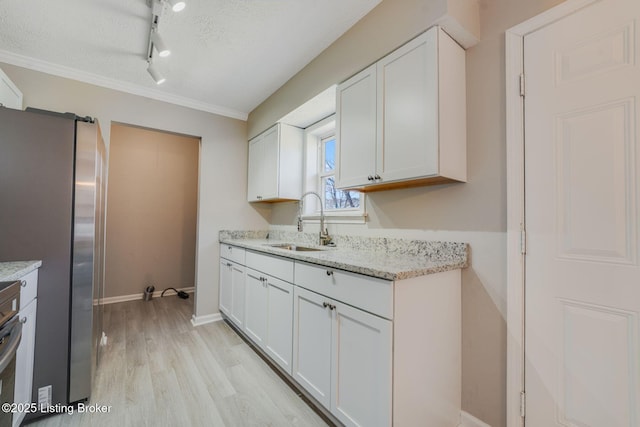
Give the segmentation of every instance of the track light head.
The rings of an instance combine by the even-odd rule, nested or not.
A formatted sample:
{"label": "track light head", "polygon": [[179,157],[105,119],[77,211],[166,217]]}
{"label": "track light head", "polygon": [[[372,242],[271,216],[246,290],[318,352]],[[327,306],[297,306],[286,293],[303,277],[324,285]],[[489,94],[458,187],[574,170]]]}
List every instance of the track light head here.
{"label": "track light head", "polygon": [[182,11],[186,6],[186,4],[184,0],[168,0],[168,1],[170,4],[173,11],[176,12]]}
{"label": "track light head", "polygon": [[151,35],[151,40],[154,46],[158,52],[159,57],[165,57],[170,55],[170,51],[168,47],[157,31],[154,30]]}
{"label": "track light head", "polygon": [[159,85],[163,84],[166,80],[166,79],[158,70],[154,65],[153,63],[149,62],[147,70],[148,72],[156,83],[158,85]]}

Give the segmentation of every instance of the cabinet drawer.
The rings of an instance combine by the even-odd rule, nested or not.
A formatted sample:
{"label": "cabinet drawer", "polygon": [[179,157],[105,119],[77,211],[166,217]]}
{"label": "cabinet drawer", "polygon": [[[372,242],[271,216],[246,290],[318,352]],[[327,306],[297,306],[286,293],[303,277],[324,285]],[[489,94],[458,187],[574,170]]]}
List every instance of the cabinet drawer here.
{"label": "cabinet drawer", "polygon": [[245,257],[246,249],[238,247],[226,244],[220,244],[220,257],[230,260],[242,265],[245,265]]}
{"label": "cabinet drawer", "polygon": [[288,260],[278,257],[261,254],[247,250],[246,255],[246,266],[259,271],[288,282],[293,282],[293,272],[294,268],[292,260]]}
{"label": "cabinet drawer", "polygon": [[37,290],[38,270],[36,269],[21,278],[22,286],[20,292],[20,310],[21,310],[37,297]]}
{"label": "cabinet drawer", "polygon": [[357,274],[334,269],[296,262],[294,284],[377,315],[389,319],[393,319],[393,282],[385,280]]}

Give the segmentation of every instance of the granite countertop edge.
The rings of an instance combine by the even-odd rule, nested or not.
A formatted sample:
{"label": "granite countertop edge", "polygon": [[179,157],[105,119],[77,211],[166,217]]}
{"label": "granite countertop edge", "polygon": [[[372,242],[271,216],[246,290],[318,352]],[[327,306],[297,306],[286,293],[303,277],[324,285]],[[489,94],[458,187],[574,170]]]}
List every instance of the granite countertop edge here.
{"label": "granite countertop edge", "polygon": [[19,279],[29,273],[38,268],[42,266],[42,261],[38,260],[31,260],[29,261],[20,261],[0,262],[0,281],[11,281]]}
{"label": "granite countertop edge", "polygon": [[[220,237],[219,242],[255,251],[278,256],[290,259],[333,268],[392,281],[403,280],[426,275],[464,268],[468,266],[467,257],[444,260],[432,260],[404,255],[401,256],[385,253],[335,247],[321,247],[321,251],[297,252],[269,246],[288,242],[279,240],[247,238],[230,238]],[[304,244],[305,246],[318,247],[320,246]]]}

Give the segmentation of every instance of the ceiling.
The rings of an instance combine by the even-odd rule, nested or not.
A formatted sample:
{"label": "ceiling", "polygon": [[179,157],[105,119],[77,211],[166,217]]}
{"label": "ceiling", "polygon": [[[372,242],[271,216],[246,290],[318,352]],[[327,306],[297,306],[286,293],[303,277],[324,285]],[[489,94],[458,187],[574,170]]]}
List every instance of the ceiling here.
{"label": "ceiling", "polygon": [[160,18],[159,32],[171,49],[171,55],[165,58],[154,55],[155,65],[168,80],[157,86],[148,73],[146,60],[151,19],[151,9],[145,0],[0,0],[0,61],[206,111],[242,119],[251,111],[378,4],[382,0],[187,0],[187,8],[175,14],[168,6]]}

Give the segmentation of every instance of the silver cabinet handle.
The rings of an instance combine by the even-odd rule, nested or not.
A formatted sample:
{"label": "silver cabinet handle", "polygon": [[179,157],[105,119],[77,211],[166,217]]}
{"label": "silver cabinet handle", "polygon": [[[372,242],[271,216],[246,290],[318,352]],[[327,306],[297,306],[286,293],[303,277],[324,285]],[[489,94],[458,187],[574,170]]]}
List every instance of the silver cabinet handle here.
{"label": "silver cabinet handle", "polygon": [[21,287],[26,287],[27,283],[26,280],[21,280]]}
{"label": "silver cabinet handle", "polygon": [[335,272],[328,270],[326,272],[327,277],[328,276],[333,276],[333,273]]}
{"label": "silver cabinet handle", "polygon": [[374,177],[375,180],[381,180],[380,174],[379,176],[377,173]]}
{"label": "silver cabinet handle", "polygon": [[20,318],[20,322],[23,324],[26,324],[28,319],[29,318],[25,317],[21,319]]}
{"label": "silver cabinet handle", "polygon": [[370,181],[373,181],[374,179],[375,178],[371,175],[368,175],[367,179]]}

